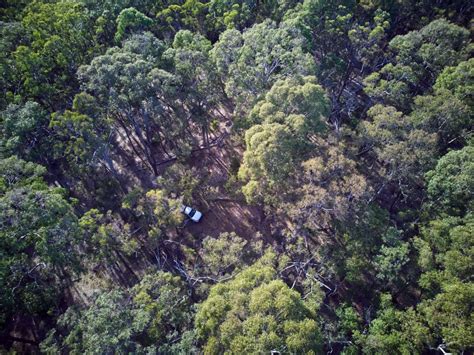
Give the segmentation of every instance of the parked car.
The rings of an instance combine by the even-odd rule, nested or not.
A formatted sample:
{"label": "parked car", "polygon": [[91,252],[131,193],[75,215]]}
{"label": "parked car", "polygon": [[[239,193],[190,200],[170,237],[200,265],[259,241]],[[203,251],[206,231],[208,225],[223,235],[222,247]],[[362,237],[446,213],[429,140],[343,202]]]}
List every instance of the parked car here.
{"label": "parked car", "polygon": [[188,216],[191,220],[195,222],[199,222],[202,217],[202,213],[199,211],[189,206],[182,205],[180,211],[181,209],[181,212]]}

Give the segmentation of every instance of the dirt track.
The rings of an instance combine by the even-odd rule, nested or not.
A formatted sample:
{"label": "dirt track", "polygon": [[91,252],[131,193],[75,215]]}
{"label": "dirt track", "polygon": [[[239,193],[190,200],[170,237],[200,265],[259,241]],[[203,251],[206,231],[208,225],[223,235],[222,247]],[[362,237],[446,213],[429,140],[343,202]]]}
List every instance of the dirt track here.
{"label": "dirt track", "polygon": [[253,206],[249,206],[237,201],[223,199],[221,200],[208,201],[209,209],[203,210],[204,216],[200,223],[188,224],[187,229],[194,236],[201,239],[208,235],[216,237],[223,232],[234,232],[245,239],[250,240],[254,237],[257,232],[262,232],[263,223],[264,219],[263,211],[259,207]]}
{"label": "dirt track", "polygon": [[265,237],[269,236],[267,225],[263,209],[259,206],[253,206],[246,204],[242,197],[238,198],[229,195],[224,186],[227,181],[230,174],[232,158],[236,158],[241,159],[243,148],[238,144],[232,142],[230,136],[223,141],[221,145],[194,154],[191,163],[194,168],[197,168],[202,177],[206,180],[206,184],[214,188],[217,193],[212,196],[208,196],[204,193],[199,195],[199,199],[194,205],[203,212],[203,217],[200,223],[188,223],[185,229],[195,237],[201,240],[208,235],[216,237],[223,232],[234,232],[243,238],[250,240],[254,239],[256,233],[259,232]]}

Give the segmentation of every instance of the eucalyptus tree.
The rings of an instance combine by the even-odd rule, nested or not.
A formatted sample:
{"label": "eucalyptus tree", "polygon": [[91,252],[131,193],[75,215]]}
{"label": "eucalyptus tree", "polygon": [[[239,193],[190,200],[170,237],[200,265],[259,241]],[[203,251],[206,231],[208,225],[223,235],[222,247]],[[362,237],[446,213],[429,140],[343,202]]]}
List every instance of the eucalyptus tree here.
{"label": "eucalyptus tree", "polygon": [[428,182],[427,187],[428,194],[435,205],[438,212],[445,211],[452,215],[462,215],[468,211],[472,211],[474,196],[473,192],[474,184],[474,154],[474,148],[471,144],[460,150],[455,150],[448,153],[441,158],[437,163],[435,168],[426,174]]}
{"label": "eucalyptus tree", "polygon": [[48,115],[45,109],[39,103],[32,101],[28,101],[23,104],[9,104],[5,110],[0,113],[0,155],[5,157],[16,154],[21,158],[39,161],[42,161],[42,153],[44,143],[49,132],[48,127]]}
{"label": "eucalyptus tree", "polygon": [[341,243],[339,230],[340,226],[350,225],[352,220],[356,218],[360,209],[365,207],[371,195],[371,185],[359,171],[356,163],[346,152],[343,144],[336,141],[331,137],[325,138],[320,137],[316,142],[315,147],[309,156],[299,164],[299,170],[292,176],[293,184],[293,197],[285,202],[284,207],[291,219],[296,233],[308,237],[314,241],[319,240],[327,240],[327,245],[331,245],[335,242]]}
{"label": "eucalyptus tree", "polygon": [[220,0],[211,0],[208,5],[206,18],[209,25],[213,27],[215,31],[220,32],[229,29],[236,29],[241,31],[252,26],[254,24],[269,19],[279,22],[287,10],[295,5],[297,2],[293,0],[275,1],[274,0],[259,4],[251,0],[234,0],[230,1]]}
{"label": "eucalyptus tree", "polygon": [[366,85],[365,91],[374,98],[406,111],[414,95],[423,93],[432,86],[438,76],[445,67],[454,66],[469,58],[469,33],[466,29],[451,23],[443,19],[439,19],[432,22],[418,31],[412,31],[404,35],[397,36],[390,41],[389,47],[393,54],[393,59],[379,70],[366,77],[364,81]]}
{"label": "eucalyptus tree", "polygon": [[421,129],[414,127],[413,119],[391,106],[376,105],[369,109],[368,114],[372,121],[362,121],[361,126],[362,136],[369,148],[373,149],[381,164],[381,170],[384,177],[382,184],[389,182],[397,185],[400,192],[404,197],[414,199],[417,195],[409,195],[410,191],[424,186],[424,174],[435,164],[437,136],[433,133],[429,133]]}
{"label": "eucalyptus tree", "polygon": [[25,98],[34,99],[50,110],[55,110],[67,107],[69,100],[78,88],[78,84],[75,75],[77,68],[90,58],[95,46],[92,34],[92,22],[83,4],[74,1],[48,2],[34,1],[28,4],[21,22],[27,36],[27,43],[20,43],[12,54],[15,62],[14,67],[21,82],[21,88],[20,92]]}
{"label": "eucalyptus tree", "polygon": [[197,263],[194,269],[195,279],[217,281],[226,280],[246,268],[250,262],[255,261],[256,258],[261,255],[263,244],[258,233],[255,236],[255,240],[247,241],[233,232],[224,232],[215,237],[208,236],[203,239],[200,254],[201,262]]}
{"label": "eucalyptus tree", "polygon": [[117,30],[114,37],[116,42],[122,41],[127,35],[136,31],[139,32],[146,30],[153,24],[153,20],[134,8],[130,7],[122,10],[116,20],[117,26]]}
{"label": "eucalyptus tree", "polygon": [[284,191],[298,158],[302,152],[298,147],[298,143],[294,138],[289,128],[284,125],[276,123],[255,125],[245,133],[246,151],[238,175],[240,179],[247,182],[243,187],[242,190],[248,202],[253,202],[266,200],[270,202],[276,191]]}
{"label": "eucalyptus tree", "polygon": [[212,57],[216,64],[219,73],[225,85],[225,93],[245,109],[249,109],[262,94],[269,90],[276,80],[295,75],[309,75],[314,68],[311,56],[304,51],[305,40],[297,28],[283,24],[277,25],[271,21],[267,20],[259,24],[254,25],[243,33],[235,29],[231,29],[222,33],[219,40],[214,46],[212,53]]}
{"label": "eucalyptus tree", "polygon": [[315,77],[294,77],[276,81],[264,98],[256,103],[247,119],[241,121],[240,125],[244,127],[252,125],[245,134],[246,151],[239,172],[239,178],[247,183],[242,189],[248,201],[265,200],[269,201],[279,194],[284,192],[296,167],[309,152],[312,146],[311,137],[324,134],[326,130],[326,116],[328,112],[328,102],[324,91],[316,82]]}
{"label": "eucalyptus tree", "polygon": [[358,110],[364,110],[366,98],[361,91],[361,79],[365,73],[375,71],[385,60],[384,51],[391,23],[390,15],[378,7],[376,11],[366,10],[361,2],[350,0],[321,1],[317,0],[304,0],[286,13],[283,19],[287,25],[298,28],[307,40],[308,51],[312,54],[316,65],[315,74],[327,92],[330,100],[332,109],[330,118],[335,129],[339,130],[343,121],[351,119]]}
{"label": "eucalyptus tree", "polygon": [[150,33],[146,33],[133,36],[120,48],[116,47],[110,49],[103,55],[94,58],[90,64],[80,68],[79,75],[84,90],[95,97],[104,110],[103,118],[112,118],[113,127],[118,137],[116,143],[120,145],[120,141],[127,142],[126,148],[131,149],[133,155],[137,158],[157,176],[157,167],[161,159],[188,154],[192,143],[192,137],[188,131],[189,122],[190,118],[179,97],[180,85],[179,78],[173,74],[160,68],[163,44]]}
{"label": "eucalyptus tree", "polygon": [[24,28],[20,22],[6,22],[0,21],[0,93],[0,110],[4,110],[8,104],[13,102],[15,97],[16,91],[20,84],[21,80],[16,69],[16,64],[14,56],[12,54],[19,45],[26,44],[28,39]]}
{"label": "eucalyptus tree", "polygon": [[158,352],[163,353],[188,353],[193,350],[196,351],[194,338],[193,323],[195,310],[192,304],[192,295],[189,286],[180,277],[164,271],[148,272],[143,279],[135,286],[131,290],[131,294],[133,301],[133,307],[136,321],[146,322],[146,326],[144,330],[143,345],[157,348]]}
{"label": "eucalyptus tree", "polygon": [[432,340],[433,336],[425,321],[421,319],[413,308],[409,308],[406,310],[399,310],[393,305],[391,294],[382,294],[380,297],[379,308],[374,319],[370,323],[366,331],[361,332],[357,329],[354,333],[355,343],[360,346],[361,351],[368,354],[386,351],[396,351],[400,353],[420,354],[425,348],[426,344]]}
{"label": "eucalyptus tree", "polygon": [[443,153],[450,148],[461,148],[469,139],[473,132],[474,126],[472,122],[474,115],[472,93],[474,89],[474,69],[473,71],[474,60],[470,59],[461,63],[454,67],[446,67],[438,77],[433,87],[433,93],[415,98],[412,116],[416,125],[431,133],[437,133],[439,140],[439,150]]}
{"label": "eucalyptus tree", "polygon": [[418,307],[420,315],[427,323],[433,335],[434,340],[430,343],[431,347],[438,348],[440,345],[448,351],[456,351],[461,353],[473,347],[474,343],[473,330],[474,332],[472,308],[474,305],[474,282],[460,282],[454,279],[452,282],[442,285],[442,290],[432,299],[423,301]]}
{"label": "eucalyptus tree", "polygon": [[85,352],[93,354],[106,353],[111,353],[115,351],[128,352],[138,352],[143,351],[141,345],[133,339],[143,329],[144,323],[135,321],[133,312],[130,306],[130,302],[125,292],[113,290],[98,295],[88,309],[83,310],[78,307],[71,307],[59,318],[55,329],[51,330],[46,338],[41,344],[42,352],[53,353],[63,350],[74,353]]}
{"label": "eucalyptus tree", "polygon": [[92,262],[92,265],[98,265],[102,266],[106,269],[113,268],[118,265],[116,260],[120,260],[124,267],[133,275],[135,274],[126,257],[135,254],[139,250],[140,244],[138,239],[133,235],[130,224],[125,223],[118,215],[114,214],[110,211],[103,213],[96,209],[91,209],[82,215],[79,221],[79,226],[82,234],[88,241],[84,251],[87,253],[86,259]]}
{"label": "eucalyptus tree", "polygon": [[206,353],[218,353],[227,351],[248,353],[253,352],[283,351],[294,352],[317,352],[322,350],[322,341],[316,320],[316,310],[308,306],[297,291],[291,289],[282,281],[277,278],[277,271],[274,266],[274,255],[266,254],[262,259],[235,276],[232,280],[213,286],[207,299],[199,305],[195,320],[196,334]]}
{"label": "eucalyptus tree", "polygon": [[166,272],[148,272],[139,283],[131,289],[104,291],[94,297],[90,305],[86,307],[71,306],[64,314],[59,317],[56,327],[50,331],[47,337],[41,344],[41,350],[47,353],[65,351],[73,353],[82,352],[94,354],[131,352],[140,354],[155,353],[175,353],[195,351],[193,335],[191,328],[193,316],[190,297],[186,284],[178,277]]}
{"label": "eucalyptus tree", "polygon": [[325,91],[318,83],[316,77],[312,76],[293,76],[283,79],[279,79],[275,83],[262,99],[256,103],[246,118],[237,123],[239,127],[248,128],[253,125],[264,123],[284,123],[292,125],[292,121],[300,120],[304,121],[304,125],[300,128],[302,134],[307,136],[316,132],[321,133],[325,132],[327,128],[326,122],[329,111],[329,102]]}
{"label": "eucalyptus tree", "polygon": [[462,352],[473,347],[474,342],[473,333],[473,316],[472,312],[474,285],[472,278],[474,271],[471,260],[474,256],[474,246],[472,238],[472,233],[474,229],[474,220],[472,211],[473,199],[472,189],[473,179],[473,148],[469,145],[460,150],[450,152],[440,159],[435,169],[427,174],[429,200],[426,207],[430,213],[430,219],[421,226],[419,236],[415,238],[414,243],[418,251],[418,263],[422,271],[419,282],[426,296],[417,307],[420,318],[424,320],[431,331],[432,339],[429,344],[435,348],[442,346],[449,351],[455,351]]}
{"label": "eucalyptus tree", "polygon": [[156,15],[157,21],[156,25],[161,36],[168,39],[181,30],[187,30],[204,35],[212,33],[213,28],[213,24],[206,21],[206,15],[208,7],[208,3],[197,0],[188,0],[184,1],[173,0],[161,5],[157,9]]}
{"label": "eucalyptus tree", "polygon": [[182,30],[176,33],[172,45],[163,55],[164,59],[168,61],[169,69],[178,79],[179,85],[179,99],[185,107],[186,112],[190,115],[190,120],[201,128],[202,140],[206,147],[209,143],[209,129],[210,121],[214,119],[223,98],[223,92],[217,76],[215,65],[210,58],[211,42],[201,35],[193,33],[187,30]]}
{"label": "eucalyptus tree", "polygon": [[396,308],[387,295],[383,296],[377,316],[371,323],[365,335],[359,333],[355,334],[356,342],[369,352],[398,347],[400,351],[420,353],[427,348],[461,352],[473,347],[472,326],[472,306],[473,284],[470,279],[474,271],[471,261],[474,255],[474,249],[472,241],[473,219],[471,208],[472,200],[468,185],[473,181],[469,176],[470,155],[466,146],[462,151],[452,151],[440,159],[436,168],[427,175],[429,200],[425,207],[430,213],[430,219],[421,224],[418,236],[414,238],[413,243],[418,253],[417,259],[421,274],[418,281],[423,293],[423,298],[416,306],[403,310]]}
{"label": "eucalyptus tree", "polygon": [[412,118],[414,126],[422,129],[430,134],[436,134],[438,150],[441,155],[451,148],[461,148],[466,142],[472,134],[474,126],[472,124],[473,115],[472,106],[468,105],[453,94],[450,90],[438,89],[431,95],[427,95],[419,96],[414,99],[414,109],[410,116]]}
{"label": "eucalyptus tree", "polygon": [[71,277],[81,272],[81,262],[78,250],[84,243],[78,227],[78,219],[63,189],[48,187],[43,178],[46,172],[44,167],[12,157],[0,161],[0,249],[1,259],[0,283],[3,290],[0,303],[3,324],[9,321],[11,316],[17,313],[24,313],[43,316],[55,311],[64,288],[70,283]]}
{"label": "eucalyptus tree", "polygon": [[437,78],[434,87],[435,91],[445,89],[453,92],[454,96],[468,105],[472,107],[474,99],[473,99],[472,95],[474,83],[474,72],[473,74],[474,59],[470,58],[469,60],[463,61],[456,66],[450,66],[445,68]]}

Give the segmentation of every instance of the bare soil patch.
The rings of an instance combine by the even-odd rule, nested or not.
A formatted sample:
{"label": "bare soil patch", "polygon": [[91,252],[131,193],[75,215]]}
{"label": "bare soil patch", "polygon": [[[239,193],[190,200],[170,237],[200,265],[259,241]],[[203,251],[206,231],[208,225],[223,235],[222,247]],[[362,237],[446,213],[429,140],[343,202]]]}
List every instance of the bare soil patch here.
{"label": "bare soil patch", "polygon": [[240,144],[232,141],[231,137],[227,136],[219,145],[206,150],[195,152],[188,163],[199,172],[210,192],[204,192],[199,194],[194,206],[203,212],[203,219],[198,223],[187,222],[185,230],[192,234],[194,238],[201,240],[207,236],[217,237],[222,232],[234,232],[247,240],[253,240],[258,232],[265,238],[270,236],[269,228],[265,214],[261,206],[247,205],[242,196],[234,197],[225,189],[225,184],[232,173],[231,168],[232,160],[241,160],[243,148]]}
{"label": "bare soil patch", "polygon": [[200,223],[188,223],[187,230],[195,237],[201,239],[209,235],[215,237],[224,232],[234,232],[240,236],[248,240],[253,239],[258,232],[263,234],[264,230],[264,221],[265,217],[261,208],[254,206],[250,206],[238,201],[222,199],[222,200],[209,201],[207,209],[203,210],[204,215]]}

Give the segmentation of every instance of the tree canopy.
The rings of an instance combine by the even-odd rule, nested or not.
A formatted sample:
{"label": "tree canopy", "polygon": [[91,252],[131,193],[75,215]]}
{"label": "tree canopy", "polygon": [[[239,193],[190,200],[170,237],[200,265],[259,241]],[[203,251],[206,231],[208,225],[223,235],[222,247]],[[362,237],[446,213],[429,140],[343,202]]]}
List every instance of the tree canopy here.
{"label": "tree canopy", "polygon": [[0,5],[0,323],[0,353],[174,354],[203,353],[379,354],[473,353],[474,164],[472,7],[467,1],[331,0],[4,0]]}
{"label": "tree canopy", "polygon": [[315,319],[315,310],[307,306],[296,291],[292,290],[281,281],[276,279],[276,271],[272,264],[274,256],[267,254],[263,259],[246,269],[232,280],[212,288],[206,301],[201,304],[196,315],[196,324],[197,336],[204,341],[204,351],[211,353],[217,353],[225,351],[238,352],[256,352],[277,351],[302,352],[319,351],[321,344],[321,339]]}

